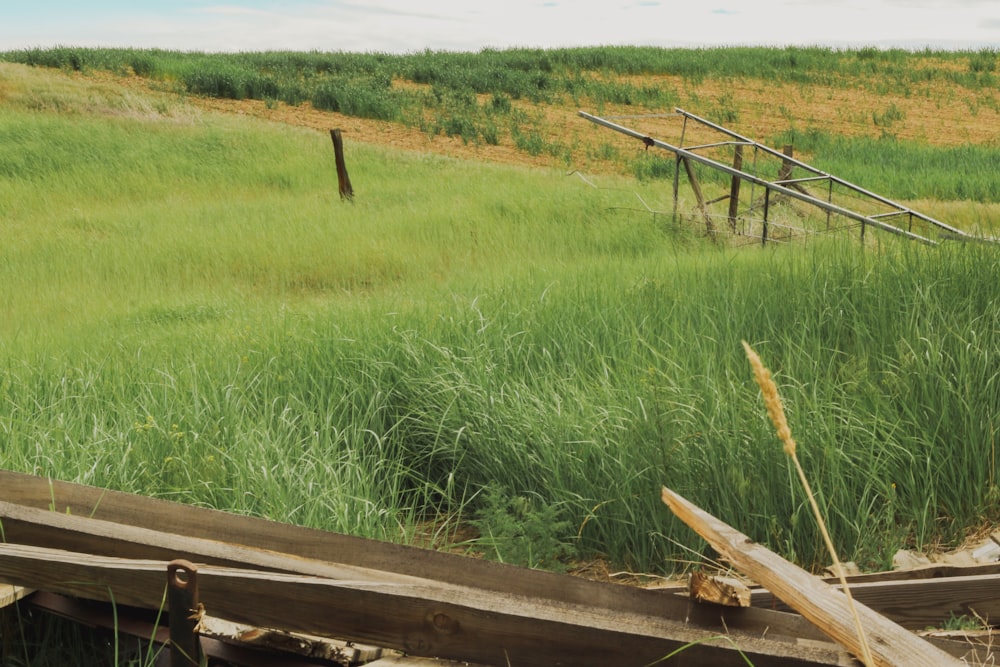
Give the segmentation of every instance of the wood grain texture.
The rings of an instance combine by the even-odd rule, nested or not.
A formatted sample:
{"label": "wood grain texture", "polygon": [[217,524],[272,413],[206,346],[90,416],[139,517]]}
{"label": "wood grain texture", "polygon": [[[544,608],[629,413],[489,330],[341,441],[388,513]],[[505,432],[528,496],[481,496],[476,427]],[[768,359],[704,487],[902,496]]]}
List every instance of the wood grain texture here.
{"label": "wood grain texture", "polygon": [[[816,645],[737,635],[719,637],[674,621],[590,608],[555,604],[514,596],[449,600],[435,599],[432,589],[407,584],[337,581],[320,577],[199,565],[200,598],[209,614],[239,622],[368,642],[417,656],[469,661],[498,667],[509,664],[527,667],[555,665],[640,667],[681,649],[686,665],[746,666],[745,656],[757,664],[777,666],[844,665],[851,663],[832,645]],[[124,559],[13,544],[0,544],[0,580],[35,583],[40,589],[83,597],[154,609],[162,603],[167,561]]]}
{"label": "wood grain texture", "polygon": [[751,591],[744,583],[734,578],[717,575],[709,575],[695,570],[690,576],[688,589],[690,597],[701,603],[709,603],[732,607],[746,607],[751,605]]}
{"label": "wood grain texture", "polygon": [[826,637],[799,615],[754,608],[721,610],[693,604],[683,595],[600,582],[445,553],[306,528],[1,470],[0,516],[10,542],[110,556],[170,560],[180,557],[199,563],[288,572],[343,579],[372,578],[405,582],[409,577],[473,589],[481,594],[490,591],[575,605],[680,620],[713,633],[735,631],[759,635],[793,637],[826,641]]}
{"label": "wood grain texture", "polygon": [[[849,584],[854,599],[877,611],[882,615],[905,628],[912,630],[923,630],[929,627],[941,627],[953,617],[977,615],[985,619],[1000,619],[1000,574],[972,576],[955,576],[938,579],[875,581]],[[792,609],[767,590],[759,589],[751,592],[751,604],[771,609]],[[836,589],[840,587],[835,584],[829,584]]]}
{"label": "wood grain texture", "polygon": [[0,608],[12,605],[32,593],[33,589],[5,584],[0,584]]}
{"label": "wood grain texture", "polygon": [[[816,577],[787,561],[664,486],[661,493],[663,501],[677,517],[701,536],[727,560],[744,574],[772,591],[775,595],[815,624],[837,642],[856,655],[861,654],[860,643],[845,596]],[[856,607],[867,635],[873,659],[878,667],[939,667],[960,666],[961,662],[860,603]]]}

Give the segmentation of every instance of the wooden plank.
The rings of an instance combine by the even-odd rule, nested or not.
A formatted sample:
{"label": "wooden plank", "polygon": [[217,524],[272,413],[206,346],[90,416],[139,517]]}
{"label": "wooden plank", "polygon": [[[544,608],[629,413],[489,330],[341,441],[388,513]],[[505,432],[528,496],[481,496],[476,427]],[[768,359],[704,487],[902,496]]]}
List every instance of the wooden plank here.
{"label": "wooden plank", "polygon": [[[792,564],[665,487],[662,491],[662,499],[676,516],[700,535],[726,559],[750,578],[766,587],[855,655],[861,655],[861,643],[856,633],[854,620],[848,607],[846,597],[814,576]],[[882,667],[934,667],[959,666],[961,662],[858,602],[855,606],[866,633],[875,665]]]}
{"label": "wooden plank", "polygon": [[13,604],[34,592],[33,589],[24,587],[5,584],[0,584],[0,608],[4,608]]}
{"label": "wooden plank", "polygon": [[[970,577],[1000,574],[1000,563],[991,563],[976,565],[956,565],[944,563],[937,563],[913,569],[897,570],[852,575],[847,578],[849,584],[874,583],[894,581],[910,581],[926,579],[940,579],[952,577]],[[826,578],[823,580],[832,583],[839,581],[835,578]]]}
{"label": "wooden plank", "polygon": [[122,526],[146,527],[155,526],[158,532],[210,540],[288,554],[303,558],[334,562],[346,566],[355,566],[488,589],[528,595],[544,596],[571,602],[649,611],[662,605],[662,595],[638,595],[631,589],[515,567],[493,561],[475,560],[462,556],[312,529],[250,517],[6,471],[0,471],[0,485],[4,502],[76,517],[87,517]]}
{"label": "wooden plank", "polygon": [[[933,579],[878,581],[863,583],[848,582],[854,599],[877,611],[897,624],[912,630],[921,630],[931,627],[942,627],[952,616],[975,615],[989,619],[1000,618],[1000,574],[973,576],[961,576]],[[751,604],[769,609],[790,609],[768,590],[759,589],[751,592]]]}
{"label": "wooden plank", "polygon": [[[143,609],[130,608],[124,605],[73,598],[39,590],[30,600],[31,607],[74,621],[87,627],[121,635],[128,635],[163,646],[169,641],[169,628],[157,622],[156,616]],[[242,667],[312,667],[329,666],[332,661],[321,661],[288,654],[249,648],[203,635],[201,641],[204,654],[224,664],[238,665]],[[169,651],[162,651],[161,658],[169,658]],[[343,660],[338,663],[344,665],[357,664]],[[167,660],[157,660],[156,665],[166,664]]]}
{"label": "wooden plank", "polygon": [[486,667],[482,665],[475,665],[471,663],[422,658],[401,655],[399,656],[388,656],[375,661],[366,663],[364,667]]}
{"label": "wooden plank", "polygon": [[485,667],[481,665],[475,665],[465,662],[446,661],[434,659],[411,657],[413,656],[389,656],[370,662],[366,663],[365,667]]}
{"label": "wooden plank", "polygon": [[[518,596],[493,596],[487,600],[466,598],[452,601],[434,600],[434,590],[402,584],[341,581],[294,574],[200,566],[198,572],[200,599],[209,614],[242,623],[368,642],[417,656],[470,661],[487,665],[528,667],[558,665],[640,667],[681,651],[687,665],[745,666],[747,658],[757,664],[778,666],[847,665],[844,653],[828,643],[780,641],[734,633],[725,637],[694,629],[681,622],[578,606],[548,604]],[[153,609],[162,604],[167,561],[114,558],[13,544],[0,544],[0,579],[17,583],[31,582],[44,590],[82,597]]]}
{"label": "wooden plank", "polygon": [[826,637],[798,615],[753,608],[718,610],[691,604],[684,596],[583,579],[450,554],[316,530],[17,473],[0,471],[0,488],[7,503],[0,503],[0,515],[9,541],[103,555],[168,560],[181,556],[195,562],[341,578],[411,577],[474,589],[480,593],[489,591],[638,614],[680,619],[712,632],[739,631],[754,634],[781,635],[826,641]]}
{"label": "wooden plank", "polygon": [[209,637],[230,643],[262,650],[266,650],[309,658],[316,658],[338,663],[347,666],[369,661],[374,658],[381,657],[382,649],[373,647],[362,647],[349,642],[300,633],[294,633],[267,628],[261,628],[235,623],[202,613],[198,621],[198,631],[201,638]]}
{"label": "wooden plank", "polygon": [[427,580],[413,576],[312,559],[208,539],[166,533],[155,530],[47,511],[0,501],[0,516],[6,541],[25,545],[48,546],[76,552],[119,557],[170,560],[181,558],[195,562],[270,571],[280,571],[332,578],[383,583],[424,584]]}

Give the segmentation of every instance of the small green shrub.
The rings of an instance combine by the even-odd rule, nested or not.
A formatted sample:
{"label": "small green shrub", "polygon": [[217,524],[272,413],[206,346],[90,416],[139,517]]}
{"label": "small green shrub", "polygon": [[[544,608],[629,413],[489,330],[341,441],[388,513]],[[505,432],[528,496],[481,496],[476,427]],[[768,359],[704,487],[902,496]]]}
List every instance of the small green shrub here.
{"label": "small green shrub", "polygon": [[561,518],[558,506],[543,503],[538,499],[525,496],[511,496],[507,489],[488,485],[482,496],[483,505],[476,513],[472,525],[481,533],[476,543],[486,549],[487,555],[503,562],[535,568],[543,568],[553,570],[565,570],[565,561],[575,555],[575,549],[571,541],[573,537],[573,525]]}
{"label": "small green shrub", "polygon": [[511,131],[516,147],[524,151],[533,156],[541,155],[546,149],[546,142],[538,131],[531,129],[525,132],[517,128]]}

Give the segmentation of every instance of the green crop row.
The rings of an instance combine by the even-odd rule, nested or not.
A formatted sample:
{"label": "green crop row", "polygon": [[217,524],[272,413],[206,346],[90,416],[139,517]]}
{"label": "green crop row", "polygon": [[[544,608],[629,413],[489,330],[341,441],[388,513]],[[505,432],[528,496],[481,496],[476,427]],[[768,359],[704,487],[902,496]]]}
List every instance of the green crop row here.
{"label": "green crop row", "polygon": [[[738,47],[683,49],[605,46],[562,49],[486,49],[472,53],[427,51],[404,54],[324,52],[278,52],[223,54],[133,49],[99,49],[77,48],[25,49],[0,53],[2,59],[34,65],[82,70],[130,71],[143,76],[174,76],[195,62],[201,67],[219,64],[275,75],[282,79],[385,74],[419,83],[441,83],[454,88],[469,88],[478,93],[504,93],[518,98],[540,99],[568,88],[566,82],[581,72],[633,75],[653,74],[674,75],[692,80],[745,77],[809,83],[829,83],[844,79],[869,76],[885,79],[892,88],[901,91],[916,82],[938,80],[977,89],[994,85],[1000,54],[995,50],[949,51],[860,48],[843,50],[820,47]],[[958,67],[920,67],[923,62],[947,62]]]}
{"label": "green crop row", "polygon": [[917,199],[968,200],[979,202],[1000,202],[1000,184],[994,175],[1000,172],[1000,152],[993,146],[968,145],[948,148],[934,147],[916,142],[898,140],[889,135],[878,138],[843,137],[816,130],[799,131],[791,130],[773,138],[773,145],[793,144],[797,151],[815,156],[811,161],[814,166],[871,190],[903,200]]}

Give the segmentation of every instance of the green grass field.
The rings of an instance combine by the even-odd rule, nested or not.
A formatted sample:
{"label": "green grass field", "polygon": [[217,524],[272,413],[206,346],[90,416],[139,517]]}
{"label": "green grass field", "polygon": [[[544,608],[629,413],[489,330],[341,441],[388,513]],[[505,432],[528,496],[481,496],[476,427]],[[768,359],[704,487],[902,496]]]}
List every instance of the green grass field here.
{"label": "green grass field", "polygon": [[[469,523],[483,536],[466,544],[471,551],[525,565],[563,569],[575,560],[603,556],[620,568],[659,574],[680,570],[702,544],[659,503],[659,488],[665,484],[809,569],[826,564],[818,530],[768,421],[739,341],[750,341],[778,378],[802,459],[843,558],[873,569],[887,567],[896,549],[954,545],[999,514],[995,443],[1000,429],[1000,256],[995,246],[976,244],[918,247],[884,236],[862,248],[855,238],[760,250],[719,248],[666,220],[628,210],[635,191],[669,209],[669,187],[662,181],[605,177],[597,190],[562,172],[495,166],[359,144],[347,146],[356,202],[339,202],[329,138],[312,131],[199,112],[180,98],[151,98],[49,72],[2,64],[0,71],[0,230],[0,438],[2,467],[382,539],[409,542]],[[973,221],[983,205],[966,200],[948,204]]]}

